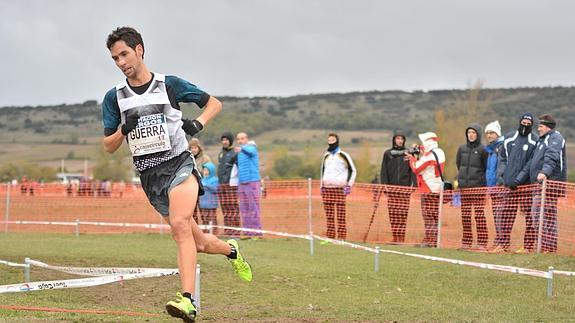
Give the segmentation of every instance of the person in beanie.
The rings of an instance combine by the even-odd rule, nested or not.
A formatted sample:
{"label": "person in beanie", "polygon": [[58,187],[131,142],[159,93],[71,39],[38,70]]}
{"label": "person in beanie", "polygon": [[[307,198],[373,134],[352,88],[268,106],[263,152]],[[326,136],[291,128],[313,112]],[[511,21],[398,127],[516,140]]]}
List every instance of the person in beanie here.
{"label": "person in beanie", "polygon": [[[539,139],[536,146],[535,151],[529,163],[517,177],[516,182],[520,183],[527,179],[532,183],[541,183],[548,180],[544,198],[544,204],[540,206],[542,190],[541,188],[537,189],[533,199],[533,209],[531,214],[533,223],[534,231],[538,233],[539,225],[542,225],[541,250],[544,252],[557,252],[557,204],[558,198],[565,195],[565,186],[560,182],[565,182],[567,178],[566,169],[566,147],[565,140],[559,131],[555,131],[556,121],[550,114],[545,114],[539,117],[539,123],[538,127]],[[539,224],[540,207],[543,207],[543,223]]]}
{"label": "person in beanie", "polygon": [[199,139],[197,138],[191,138],[190,142],[189,143],[189,148],[196,162],[197,167],[201,174],[203,174],[204,164],[209,163],[207,162],[212,162],[210,157],[204,152],[204,149]]}
{"label": "person in beanie", "polygon": [[486,179],[486,184],[488,188],[488,192],[491,198],[492,212],[494,219],[496,234],[496,236],[500,236],[502,228],[501,220],[502,194],[502,189],[496,187],[497,183],[497,169],[499,154],[503,140],[500,123],[496,120],[488,124],[485,128],[485,135],[487,142],[487,146],[485,146],[485,150],[487,153],[487,163],[485,175]]}
{"label": "person in beanie", "polygon": [[[224,132],[221,136],[222,149],[218,156],[218,162],[217,175],[219,184],[218,187],[218,196],[223,215],[224,222],[224,226],[233,227],[241,227],[240,215],[238,197],[237,185],[230,185],[230,181],[233,169],[237,169],[237,154],[234,150],[233,144],[234,140],[234,135],[230,132]],[[225,235],[234,237],[240,235],[237,230],[229,229],[224,230]]]}
{"label": "person in beanie", "polygon": [[517,212],[518,206],[525,217],[526,227],[524,237],[524,248],[520,250],[533,250],[534,246],[534,235],[531,216],[530,216],[532,200],[532,194],[529,187],[523,186],[529,183],[527,179],[520,182],[516,181],[517,176],[529,161],[534,151],[538,136],[532,132],[534,118],[532,114],[528,112],[521,115],[519,122],[518,130],[506,134],[503,143],[500,147],[500,151],[497,170],[497,185],[505,186],[507,189],[502,192],[501,227],[502,229],[496,237],[492,252],[504,252],[509,251],[511,235]]}
{"label": "person in beanie", "polygon": [[440,172],[443,173],[445,161],[445,153],[438,147],[438,138],[436,134],[432,132],[427,132],[418,135],[422,145],[417,147],[421,150],[418,155],[406,153],[409,159],[411,169],[417,177],[419,190],[421,193],[421,200],[422,214],[424,222],[425,236],[420,246],[425,247],[437,247],[438,223],[438,219],[440,196],[443,184]]}
{"label": "person in beanie", "polygon": [[[212,162],[204,163],[202,183],[204,190],[204,195],[200,196],[199,205],[200,213],[202,221],[204,225],[208,225],[212,222],[212,225],[217,225],[217,221],[216,212],[218,204],[217,192],[218,186],[218,179],[216,176],[216,170],[215,166]],[[217,234],[215,229],[213,234]]]}
{"label": "person in beanie", "polygon": [[477,240],[478,248],[486,249],[488,240],[487,224],[484,212],[485,200],[485,192],[482,190],[472,189],[486,186],[486,180],[485,175],[487,163],[487,153],[484,147],[481,143],[481,127],[477,124],[472,124],[466,130],[466,144],[459,147],[456,156],[456,164],[458,171],[457,179],[459,187],[461,189],[461,209],[463,233],[461,247],[467,249],[472,247],[473,240],[472,219],[472,212],[475,213]]}
{"label": "person in beanie", "polygon": [[[328,150],[324,155],[321,167],[321,177],[320,184],[322,199],[326,216],[327,229],[326,234],[328,238],[335,239],[345,240],[347,235],[346,218],[346,196],[350,194],[357,174],[354,163],[350,156],[339,148],[339,136],[333,132],[328,135]],[[337,210],[337,236],[335,220],[336,215]]]}
{"label": "person in beanie", "polygon": [[416,186],[416,178],[409,165],[409,160],[404,153],[406,150],[406,137],[403,131],[396,130],[392,138],[392,147],[384,152],[380,174],[380,183],[386,185],[384,191],[387,196],[388,211],[393,239],[392,243],[403,243],[405,240],[405,233],[411,194],[413,190],[411,188]]}

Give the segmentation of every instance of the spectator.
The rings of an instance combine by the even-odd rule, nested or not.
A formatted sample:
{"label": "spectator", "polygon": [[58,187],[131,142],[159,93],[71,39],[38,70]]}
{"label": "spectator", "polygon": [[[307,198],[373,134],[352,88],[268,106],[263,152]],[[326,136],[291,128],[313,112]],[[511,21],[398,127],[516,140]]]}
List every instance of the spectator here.
{"label": "spectator", "polygon": [[337,209],[337,238],[342,240],[346,239],[347,230],[346,225],[346,196],[350,194],[356,177],[356,170],[353,161],[350,156],[339,148],[339,136],[333,132],[328,135],[328,150],[323,157],[321,169],[321,193],[327,220],[327,238],[336,239],[335,220]]}
{"label": "spectator", "polygon": [[[204,225],[209,225],[211,221],[212,225],[217,225],[217,219],[216,212],[218,204],[217,192],[218,188],[218,179],[216,175],[215,165],[211,162],[204,163],[202,183],[204,190],[204,195],[200,196],[199,203],[200,213],[202,221]],[[216,230],[214,230],[213,234],[216,234]]]}
{"label": "spectator", "polygon": [[22,195],[26,195],[28,191],[28,188],[29,184],[26,176],[23,176],[21,180],[20,188],[20,192]]}
{"label": "spectator", "polygon": [[460,146],[457,151],[456,160],[456,164],[458,171],[457,179],[461,194],[461,204],[462,226],[463,231],[461,247],[465,249],[471,248],[473,241],[472,218],[472,211],[475,215],[477,239],[477,244],[479,249],[486,249],[488,240],[487,224],[484,212],[485,202],[485,192],[481,189],[472,189],[475,188],[483,188],[486,184],[486,179],[487,153],[484,146],[481,143],[481,127],[477,124],[472,124],[466,130],[466,144]]}
{"label": "spectator", "polygon": [[557,237],[558,233],[557,222],[557,204],[558,198],[564,196],[565,192],[565,186],[561,183],[556,182],[566,182],[566,149],[565,140],[561,134],[555,130],[556,122],[552,116],[547,113],[539,117],[539,121],[538,130],[539,136],[534,153],[530,161],[523,169],[517,178],[518,184],[529,178],[530,183],[541,183],[547,180],[556,181],[554,182],[548,182],[544,197],[544,204],[541,205],[542,192],[541,187],[537,189],[533,201],[533,210],[531,213],[533,224],[534,232],[538,232],[539,226],[539,217],[540,207],[543,206],[543,217],[541,243],[541,251],[546,252],[557,252]]}
{"label": "spectator", "polygon": [[[387,185],[384,190],[388,198],[388,211],[393,239],[393,243],[403,243],[405,240],[405,232],[411,195],[412,191],[411,187],[416,186],[416,178],[409,165],[409,160],[404,153],[406,150],[406,135],[400,130],[394,132],[392,140],[392,147],[384,152],[383,158],[381,166],[380,177],[381,184]],[[396,186],[401,187],[391,187],[391,185]]]}
{"label": "spectator", "polygon": [[[239,132],[236,138],[239,146],[234,149],[237,154],[238,174],[239,186],[238,184],[239,205],[243,228],[257,229],[261,231],[260,210],[260,199],[261,189],[260,185],[259,156],[257,147],[254,141],[249,141],[247,133]],[[256,236],[261,236],[261,233],[248,232],[247,235]]]}
{"label": "spectator", "polygon": [[[413,145],[415,149],[420,149],[419,154],[406,152],[410,162],[410,166],[417,178],[419,189],[421,193],[421,198],[422,214],[424,222],[425,233],[424,238],[420,246],[425,247],[437,247],[438,223],[438,217],[440,197],[440,193],[442,189],[443,182],[439,172],[443,173],[445,161],[445,155],[442,149],[438,148],[438,138],[436,134],[432,132],[427,132],[418,135],[422,146]],[[416,156],[420,157],[417,160]]]}
{"label": "spectator", "polygon": [[523,181],[518,182],[516,178],[528,162],[533,154],[538,136],[532,133],[533,119],[533,115],[529,112],[522,115],[519,121],[519,129],[506,134],[500,152],[497,170],[497,184],[509,188],[502,193],[501,230],[495,240],[493,252],[504,252],[509,251],[511,234],[516,216],[518,206],[525,217],[526,227],[524,237],[524,247],[519,251],[532,251],[534,247],[534,234],[532,220],[530,215],[532,198],[531,188],[522,185],[528,184],[527,178]]}
{"label": "spectator", "polygon": [[202,145],[199,139],[195,138],[191,138],[191,139],[189,143],[189,148],[196,162],[197,167],[201,174],[203,174],[204,163],[205,164],[211,162],[211,158],[205,153]]}
{"label": "spectator", "polygon": [[485,149],[488,155],[487,159],[487,163],[485,176],[489,194],[491,198],[492,212],[494,219],[496,234],[496,236],[500,236],[502,228],[501,218],[502,210],[502,189],[495,187],[497,183],[497,165],[499,156],[500,148],[503,142],[503,138],[501,135],[501,126],[497,120],[488,124],[485,129],[485,135],[488,143]]}
{"label": "spectator", "polygon": [[[221,135],[222,150],[218,156],[218,162],[217,175],[219,183],[218,188],[218,196],[224,219],[224,226],[235,227],[240,227],[241,225],[239,211],[237,182],[233,186],[231,182],[232,172],[235,168],[237,174],[237,154],[233,148],[233,133],[227,132]],[[226,229],[224,233],[228,236],[239,236],[239,232],[235,230]]]}

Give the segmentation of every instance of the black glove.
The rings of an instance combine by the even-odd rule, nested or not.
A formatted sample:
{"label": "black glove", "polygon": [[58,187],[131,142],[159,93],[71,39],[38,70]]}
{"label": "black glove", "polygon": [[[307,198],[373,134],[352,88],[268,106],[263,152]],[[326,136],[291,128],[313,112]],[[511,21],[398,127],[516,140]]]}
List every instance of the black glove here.
{"label": "black glove", "polygon": [[203,125],[197,120],[182,119],[183,123],[182,128],[188,136],[193,136],[203,129]]}
{"label": "black glove", "polygon": [[518,186],[519,185],[515,183],[511,183],[513,184],[509,185],[509,189],[515,191],[513,190],[517,190]]}
{"label": "black glove", "polygon": [[126,117],[125,124],[122,125],[121,130],[122,135],[126,136],[126,135],[137,127],[139,118],[138,114],[131,114]]}

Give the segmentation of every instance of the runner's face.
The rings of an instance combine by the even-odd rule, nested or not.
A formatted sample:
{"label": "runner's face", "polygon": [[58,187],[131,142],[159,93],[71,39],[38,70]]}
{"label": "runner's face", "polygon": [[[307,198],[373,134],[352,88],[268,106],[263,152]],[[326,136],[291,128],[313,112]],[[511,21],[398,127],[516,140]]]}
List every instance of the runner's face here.
{"label": "runner's face", "polygon": [[223,138],[222,137],[221,142],[223,148],[228,148],[230,147],[230,143],[228,139],[227,138]]}
{"label": "runner's face", "polygon": [[135,50],[130,47],[123,41],[117,41],[111,47],[110,51],[112,58],[117,66],[124,74],[128,79],[137,75],[137,71],[142,63],[142,59],[143,49],[141,45],[137,45]]}

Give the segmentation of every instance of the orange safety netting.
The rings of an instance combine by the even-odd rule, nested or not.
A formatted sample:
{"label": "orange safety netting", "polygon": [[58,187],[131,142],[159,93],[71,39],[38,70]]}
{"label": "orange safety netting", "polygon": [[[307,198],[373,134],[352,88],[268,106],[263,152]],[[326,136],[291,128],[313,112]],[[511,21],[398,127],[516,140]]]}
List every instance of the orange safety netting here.
{"label": "orange safety netting", "polygon": [[[442,194],[422,193],[416,188],[368,184],[355,184],[348,195],[343,188],[320,188],[319,181],[266,181],[260,185],[233,187],[219,187],[210,197],[217,208],[204,208],[196,210],[195,217],[199,223],[258,229],[304,235],[312,232],[318,235],[355,242],[393,243],[448,248],[460,248],[485,251],[511,252],[521,249],[528,252],[539,251],[575,255],[575,184],[548,181],[544,184],[527,185],[513,191],[503,187],[464,189]],[[37,232],[75,232],[75,225],[18,224],[13,221],[58,221],[72,224],[77,220],[85,222],[140,223],[158,224],[165,223],[149,203],[140,187],[132,184],[113,183],[105,186],[71,187],[61,184],[46,184],[36,185],[32,194],[17,185],[11,185],[9,196],[7,184],[0,186],[0,207],[2,226],[1,230]],[[100,233],[129,232],[157,232],[162,229],[125,226],[99,226],[81,225],[81,232]],[[216,228],[215,234],[230,236],[261,234]]]}

